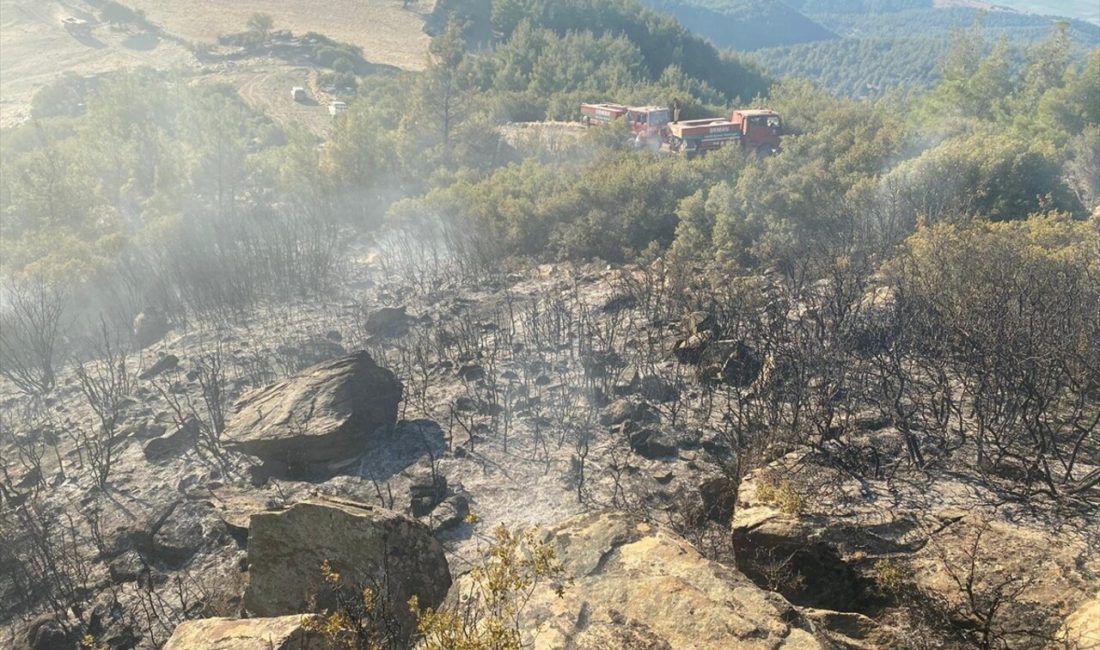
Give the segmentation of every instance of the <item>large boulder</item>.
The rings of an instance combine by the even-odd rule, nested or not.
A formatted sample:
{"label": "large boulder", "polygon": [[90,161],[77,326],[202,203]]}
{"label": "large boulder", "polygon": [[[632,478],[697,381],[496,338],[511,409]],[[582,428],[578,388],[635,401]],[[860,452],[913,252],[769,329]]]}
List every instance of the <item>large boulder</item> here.
{"label": "large boulder", "polygon": [[521,626],[534,648],[545,649],[570,647],[621,650],[646,648],[708,650],[782,648],[821,648],[809,625],[787,601],[758,587],[737,571],[707,559],[683,539],[663,529],[637,521],[623,513],[589,513],[572,518],[547,532],[547,538],[573,580],[560,599],[551,586],[538,589],[526,606]]}
{"label": "large boulder", "polygon": [[151,462],[159,462],[166,459],[177,456],[195,445],[198,440],[201,429],[199,421],[194,418],[188,418],[182,425],[173,432],[154,437],[145,442],[143,446],[143,452],[146,459]]}
{"label": "large boulder", "polygon": [[755,382],[763,367],[763,362],[759,355],[744,341],[729,342],[728,352],[720,362],[719,378],[727,384],[738,387],[746,387]]}
{"label": "large boulder", "polygon": [[408,333],[410,320],[406,312],[406,307],[385,307],[372,311],[366,319],[365,328],[370,336],[384,339],[401,337]]}
{"label": "large boulder", "polygon": [[152,379],[165,372],[173,370],[179,366],[180,360],[175,354],[168,354],[159,358],[154,364],[147,368],[138,375],[138,379],[145,380]]}
{"label": "large boulder", "polygon": [[299,374],[245,395],[239,400],[223,434],[226,446],[263,459],[295,466],[332,461],[360,454],[374,431],[395,424],[398,406],[402,396],[402,386],[392,372],[377,365],[366,351],[362,351],[313,366]]}
{"label": "large boulder", "polygon": [[1076,609],[1066,620],[1060,631],[1058,640],[1068,647],[1083,650],[1091,648],[1100,648],[1100,591],[1095,596]]}
{"label": "large boulder", "polygon": [[451,584],[450,572],[442,547],[432,536],[427,526],[398,513],[352,502],[330,498],[316,498],[292,505],[288,510],[257,513],[251,516],[248,540],[249,580],[244,599],[245,609],[257,616],[279,616],[308,611],[311,597],[319,597],[318,607],[332,606],[323,598],[326,591],[320,566],[327,561],[346,587],[360,591],[366,586],[379,591],[396,623],[407,638],[415,630],[415,620],[405,603],[415,594],[424,607],[436,607],[441,603]]}
{"label": "large boulder", "polygon": [[14,650],[67,650],[73,647],[73,641],[54,618],[46,614],[33,620],[26,626],[21,635],[16,638],[13,646]]}
{"label": "large boulder", "polygon": [[629,433],[627,437],[631,450],[645,458],[653,460],[675,456],[677,452],[677,441],[672,435],[655,428],[643,428]]}
{"label": "large boulder", "polygon": [[335,650],[338,646],[327,641],[322,634],[307,629],[309,621],[316,619],[301,615],[289,615],[280,617],[243,619],[213,618],[186,621],[178,625],[162,650]]}
{"label": "large boulder", "polygon": [[659,416],[649,404],[643,401],[626,398],[621,398],[609,404],[599,416],[599,422],[606,426],[614,426],[626,423],[641,424],[653,423],[659,420]]}
{"label": "large boulder", "polygon": [[148,310],[136,315],[133,325],[133,335],[138,348],[143,349],[150,346],[159,341],[170,331],[171,326],[165,314],[157,310]]}

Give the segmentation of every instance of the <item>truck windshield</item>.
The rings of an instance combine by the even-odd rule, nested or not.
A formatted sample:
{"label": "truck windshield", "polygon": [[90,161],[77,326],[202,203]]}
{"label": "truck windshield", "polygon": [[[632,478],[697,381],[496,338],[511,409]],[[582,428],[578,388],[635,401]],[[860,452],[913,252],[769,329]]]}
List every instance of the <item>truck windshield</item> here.
{"label": "truck windshield", "polygon": [[649,125],[654,126],[661,126],[668,123],[670,120],[668,110],[662,110],[660,111],[654,111],[649,114]]}

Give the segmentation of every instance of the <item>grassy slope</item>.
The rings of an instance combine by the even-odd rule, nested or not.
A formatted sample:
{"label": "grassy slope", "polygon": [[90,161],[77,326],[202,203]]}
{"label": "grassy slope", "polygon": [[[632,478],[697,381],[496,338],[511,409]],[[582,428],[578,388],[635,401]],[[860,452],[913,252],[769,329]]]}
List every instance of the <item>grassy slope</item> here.
{"label": "grassy slope", "polygon": [[426,63],[429,36],[423,32],[424,19],[434,8],[434,0],[418,0],[405,9],[401,0],[206,0],[200,12],[191,3],[174,0],[128,0],[128,4],[145,11],[149,19],[166,30],[194,42],[214,42],[220,34],[243,31],[249,16],[259,12],[270,14],[274,19],[275,29],[288,29],[296,33],[317,32],[339,41],[351,43],[362,47],[367,61],[397,66],[404,69],[422,69]]}

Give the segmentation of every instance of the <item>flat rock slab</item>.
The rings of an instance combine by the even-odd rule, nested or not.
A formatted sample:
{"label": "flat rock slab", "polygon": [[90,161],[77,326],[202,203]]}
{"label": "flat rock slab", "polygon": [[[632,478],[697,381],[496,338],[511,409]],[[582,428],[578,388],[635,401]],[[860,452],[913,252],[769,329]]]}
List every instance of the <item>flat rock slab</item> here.
{"label": "flat rock slab", "polygon": [[341,577],[342,585],[359,593],[366,587],[385,593],[389,607],[407,639],[414,632],[416,623],[406,604],[415,594],[423,607],[437,607],[443,600],[451,584],[451,577],[442,546],[432,536],[427,526],[396,512],[338,499],[318,497],[295,505],[283,511],[258,513],[251,516],[248,541],[249,581],[244,598],[245,609],[258,616],[278,616],[308,611],[311,596],[321,596],[316,605],[326,607],[321,566],[326,560]]}
{"label": "flat rock slab", "polygon": [[305,623],[311,618],[300,614],[280,617],[244,619],[214,618],[186,621],[177,626],[172,636],[164,646],[165,650],[336,650],[336,646],[326,641],[321,634],[305,630]]}
{"label": "flat rock slab", "polygon": [[705,558],[685,540],[663,529],[634,520],[622,513],[593,513],[577,516],[550,530],[547,537],[573,580],[559,599],[552,588],[539,588],[527,605],[521,626],[535,649],[546,650],[568,647],[625,650],[648,648],[706,650],[751,649],[816,649],[824,647],[811,631],[812,627],[784,598],[761,589],[737,571]]}
{"label": "flat rock slab", "polygon": [[235,404],[235,412],[222,435],[226,446],[268,461],[284,463],[289,467],[328,462],[354,456],[363,451],[372,434],[380,428],[394,426],[403,387],[391,371],[377,365],[366,351],[362,351],[313,366],[299,374],[245,395]]}
{"label": "flat rock slab", "polygon": [[1097,592],[1094,597],[1086,602],[1067,618],[1060,632],[1058,640],[1064,643],[1069,647],[1087,648],[1100,648],[1100,592]]}

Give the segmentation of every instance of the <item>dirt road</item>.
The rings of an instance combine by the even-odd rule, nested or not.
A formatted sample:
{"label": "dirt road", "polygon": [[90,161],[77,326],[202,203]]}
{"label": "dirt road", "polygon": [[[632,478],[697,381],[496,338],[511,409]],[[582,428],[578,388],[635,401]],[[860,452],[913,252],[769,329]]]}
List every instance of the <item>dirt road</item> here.
{"label": "dirt road", "polygon": [[[214,76],[218,82],[228,82],[236,86],[242,99],[251,106],[261,111],[282,127],[287,128],[293,125],[300,125],[321,138],[326,136],[333,122],[328,110],[328,104],[332,98],[319,91],[315,82],[319,71],[306,67],[291,66],[273,59],[252,60],[234,71],[225,71]],[[306,87],[308,98],[304,101],[293,101],[289,91],[296,86]]]}

